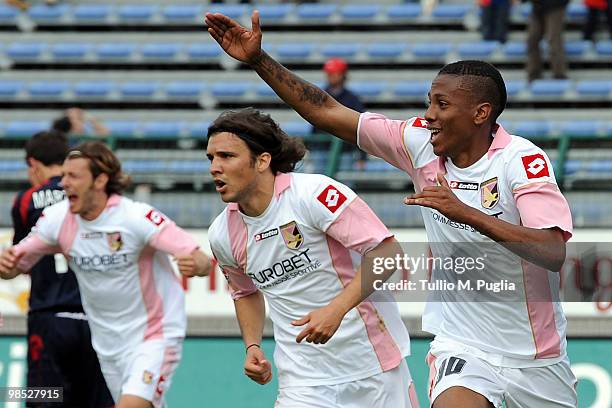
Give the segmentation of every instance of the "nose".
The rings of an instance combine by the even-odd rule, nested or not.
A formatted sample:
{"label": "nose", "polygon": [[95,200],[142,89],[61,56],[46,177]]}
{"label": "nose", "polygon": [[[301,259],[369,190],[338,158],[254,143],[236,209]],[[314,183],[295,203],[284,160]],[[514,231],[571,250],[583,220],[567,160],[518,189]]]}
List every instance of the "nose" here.
{"label": "nose", "polygon": [[210,168],[209,170],[212,175],[220,174],[222,171],[221,166],[219,162],[219,160],[217,160],[213,157],[210,164]]}
{"label": "nose", "polygon": [[63,175],[60,182],[62,186],[62,188],[64,188],[65,189],[68,185],[67,178],[64,174],[64,177]]}
{"label": "nose", "polygon": [[425,112],[424,117],[427,122],[431,123],[435,121],[435,110],[433,106],[434,105],[430,103]]}

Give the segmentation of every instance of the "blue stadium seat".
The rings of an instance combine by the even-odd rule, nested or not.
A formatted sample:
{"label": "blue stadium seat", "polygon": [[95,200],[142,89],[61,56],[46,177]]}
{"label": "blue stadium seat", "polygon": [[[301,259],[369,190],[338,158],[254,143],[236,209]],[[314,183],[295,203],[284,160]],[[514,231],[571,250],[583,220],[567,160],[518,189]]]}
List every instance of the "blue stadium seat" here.
{"label": "blue stadium seat", "polygon": [[46,121],[10,121],[5,130],[5,136],[14,137],[30,137],[34,134],[41,131],[48,129],[50,124]]}
{"label": "blue stadium seat", "polygon": [[13,22],[17,16],[18,12],[16,8],[12,7],[2,4],[0,4],[0,22],[4,23]]}
{"label": "blue stadium seat", "polygon": [[154,82],[136,81],[131,82],[126,82],[120,85],[120,90],[122,97],[150,97],[154,95],[159,88],[159,84]]}
{"label": "blue stadium seat", "polygon": [[599,55],[604,56],[612,56],[612,40],[602,40],[596,43],[596,51]]}
{"label": "blue stadium seat", "polygon": [[259,83],[256,87],[255,92],[257,96],[269,98],[273,97],[277,97],[277,96],[273,89],[266,83]]}
{"label": "blue stadium seat", "polygon": [[127,59],[131,57],[136,49],[136,45],[132,43],[104,43],[98,45],[96,51],[97,54],[100,59]]}
{"label": "blue stadium seat", "polygon": [[9,45],[9,46],[5,52],[8,57],[14,59],[35,59],[40,58],[41,54],[45,51],[47,47],[47,43],[31,42],[17,42]]}
{"label": "blue stadium seat", "polygon": [[499,46],[499,43],[495,41],[481,41],[477,42],[472,42],[459,44],[457,50],[461,58],[471,58],[475,57],[484,58],[489,58],[493,52],[495,52]]}
{"label": "blue stadium seat", "polygon": [[203,16],[203,6],[196,4],[170,4],[163,8],[162,14],[166,21],[174,22],[179,21],[177,22],[184,21],[195,20]]}
{"label": "blue stadium seat", "polygon": [[173,59],[181,51],[182,45],[178,43],[148,43],[143,46],[141,50],[143,57],[150,59]]}
{"label": "blue stadium seat", "polygon": [[67,14],[69,7],[68,5],[62,4],[50,6],[41,4],[35,4],[28,9],[28,14],[33,20],[41,22],[56,22],[60,20],[63,16]]}
{"label": "blue stadium seat", "polygon": [[24,160],[3,160],[1,165],[0,166],[0,171],[5,173],[12,172],[19,172],[25,170],[26,170],[27,166]]}
{"label": "blue stadium seat", "polygon": [[387,8],[387,17],[393,20],[398,19],[416,19],[421,15],[422,9],[419,3],[410,3],[408,4],[404,4],[392,5]]}
{"label": "blue stadium seat", "polygon": [[165,92],[168,97],[179,98],[195,98],[199,97],[204,92],[205,88],[205,84],[199,81],[174,81],[166,84],[165,88]]}
{"label": "blue stadium seat", "polygon": [[375,4],[347,4],[341,8],[341,16],[345,19],[351,20],[352,19],[372,19],[376,17],[380,11],[381,7]]}
{"label": "blue stadium seat", "polygon": [[324,45],[321,52],[325,57],[341,57],[348,58],[353,57],[359,52],[360,48],[360,44],[356,43],[329,43],[331,44]]}
{"label": "blue stadium seat", "polygon": [[210,5],[212,6],[208,10],[208,12],[215,13],[220,13],[225,15],[233,19],[238,19],[242,17],[246,14],[249,9],[245,5],[221,4]]}
{"label": "blue stadium seat", "polygon": [[569,175],[573,174],[577,172],[581,169],[582,165],[581,161],[575,160],[568,160],[565,162],[564,173],[564,174]]}
{"label": "blue stadium seat", "polygon": [[375,98],[380,96],[384,91],[387,85],[385,82],[379,81],[352,81],[349,85],[350,90],[352,91],[360,97],[365,98]]}
{"label": "blue stadium seat", "polygon": [[443,58],[451,51],[452,47],[450,43],[441,43],[438,42],[434,43],[423,43],[415,44],[412,49],[412,52],[415,57],[430,58]]}
{"label": "blue stadium seat", "polygon": [[29,84],[28,91],[31,97],[59,97],[63,95],[70,87],[69,82],[65,81],[37,81]]}
{"label": "blue stadium seat", "polygon": [[177,138],[181,135],[182,129],[184,125],[182,122],[166,120],[167,121],[157,121],[144,123],[142,127],[143,133],[144,138]]}
{"label": "blue stadium seat", "polygon": [[263,4],[255,7],[260,11],[260,18],[264,21],[277,21],[285,19],[288,15],[294,11],[296,5],[290,4]]}
{"label": "blue stadium seat", "polygon": [[211,92],[216,97],[243,97],[251,88],[251,83],[243,81],[221,81],[215,83],[212,87]]}
{"label": "blue stadium seat", "polygon": [[587,9],[585,5],[581,3],[575,2],[570,2],[566,9],[566,15],[568,19],[573,20],[579,19],[583,19],[586,17],[587,13]]}
{"label": "blue stadium seat", "polygon": [[123,5],[119,7],[118,12],[118,16],[121,20],[130,21],[145,21],[151,19],[159,6],[150,4],[134,4],[132,5]]}
{"label": "blue stadium seat", "polygon": [[0,97],[4,98],[11,97],[15,97],[24,87],[24,83],[21,81],[14,81],[4,80],[0,82]]}
{"label": "blue stadium seat", "polygon": [[75,7],[73,11],[73,16],[77,22],[86,21],[102,21],[106,20],[109,16],[112,10],[112,6],[108,4],[82,4]]}
{"label": "blue stadium seat", "polygon": [[202,160],[184,160],[178,161],[174,160],[167,163],[168,167],[167,169],[170,174],[203,174],[208,172],[210,167],[206,161]]}
{"label": "blue stadium seat", "polygon": [[612,160],[596,160],[588,162],[587,167],[587,171],[594,173],[612,173]]}
{"label": "blue stadium seat", "polygon": [[569,80],[552,80],[542,79],[540,80],[536,80],[531,83],[530,90],[533,96],[561,96],[570,89],[571,83]]}
{"label": "blue stadium seat", "polygon": [[286,43],[276,46],[276,53],[279,57],[284,58],[306,58],[310,56],[314,48],[314,44],[310,43]]}
{"label": "blue stadium seat", "polygon": [[282,129],[290,136],[309,136],[312,132],[312,125],[305,121],[301,120],[302,121],[296,121],[284,122],[280,124]]}
{"label": "blue stadium seat", "polygon": [[189,129],[188,133],[190,137],[201,139],[205,139],[207,135],[207,131],[209,126],[210,126],[210,122],[194,122],[189,125]]}
{"label": "blue stadium seat", "polygon": [[516,122],[515,131],[516,135],[527,138],[541,138],[548,137],[552,132],[552,127],[551,123],[543,120],[530,120],[526,121],[520,121]]}
{"label": "blue stadium seat", "polygon": [[132,121],[115,121],[109,120],[105,122],[105,126],[109,129],[111,136],[136,136],[139,132],[139,123]]}
{"label": "blue stadium seat", "polygon": [[605,135],[609,137],[612,137],[612,122],[608,122],[606,132],[605,130]]}
{"label": "blue stadium seat", "polygon": [[336,12],[337,8],[337,4],[300,4],[297,8],[297,14],[300,19],[307,20],[327,20]]}
{"label": "blue stadium seat", "polygon": [[425,98],[430,90],[430,85],[431,85],[429,81],[403,81],[395,84],[394,91],[395,96],[408,97],[412,97]]}
{"label": "blue stadium seat", "polygon": [[590,41],[580,40],[573,41],[567,41],[564,45],[566,54],[569,56],[576,57],[583,56],[586,52],[590,50],[592,44]]}
{"label": "blue stadium seat", "polygon": [[102,98],[107,96],[113,90],[114,86],[113,82],[107,81],[82,81],[75,84],[74,89],[75,94],[79,97],[97,97]]}
{"label": "blue stadium seat", "polygon": [[580,96],[607,96],[612,90],[612,80],[584,80],[582,81],[578,81],[576,85],[576,90]]}
{"label": "blue stadium seat", "polygon": [[527,50],[527,46],[524,41],[520,42],[515,41],[511,41],[506,43],[503,48],[504,54],[507,57],[518,58],[522,58],[526,57]]}
{"label": "blue stadium seat", "polygon": [[463,19],[466,15],[473,7],[471,4],[439,4],[434,8],[432,12],[432,16],[437,19]]}
{"label": "blue stadium seat", "polygon": [[217,43],[199,43],[195,44],[191,44],[187,49],[187,53],[190,59],[207,59],[220,57],[222,54],[222,50]]}
{"label": "blue stadium seat", "polygon": [[374,43],[367,46],[367,52],[369,57],[374,58],[398,58],[405,52],[408,47],[406,43]]}
{"label": "blue stadium seat", "polygon": [[510,80],[505,82],[507,94],[509,96],[515,96],[521,92],[525,89],[527,84],[525,80]]}
{"label": "blue stadium seat", "polygon": [[523,3],[518,6],[519,10],[519,14],[525,19],[529,17],[531,13],[532,6],[531,2],[526,2],[528,3]]}
{"label": "blue stadium seat", "polygon": [[601,125],[598,121],[578,120],[573,120],[575,121],[564,122],[561,126],[561,134],[578,137],[593,137],[598,136]]}
{"label": "blue stadium seat", "polygon": [[54,58],[59,59],[80,59],[84,57],[89,51],[92,47],[92,45],[87,43],[55,43],[51,48],[51,52]]}

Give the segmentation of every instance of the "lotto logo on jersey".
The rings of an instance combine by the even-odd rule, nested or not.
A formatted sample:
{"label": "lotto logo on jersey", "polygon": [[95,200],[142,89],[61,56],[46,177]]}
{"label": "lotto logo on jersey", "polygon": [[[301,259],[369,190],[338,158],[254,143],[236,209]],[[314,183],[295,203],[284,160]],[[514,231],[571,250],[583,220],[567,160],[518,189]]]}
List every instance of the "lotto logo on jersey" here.
{"label": "lotto logo on jersey", "polygon": [[334,214],[347,199],[345,195],[341,193],[338,189],[331,185],[329,185],[317,198],[327,209]]}
{"label": "lotto logo on jersey", "polygon": [[448,186],[452,189],[469,190],[478,190],[478,184],[476,183],[470,182],[454,181],[450,181]]}
{"label": "lotto logo on jersey", "polygon": [[154,210],[150,210],[146,215],[146,218],[150,221],[157,226],[159,226],[163,223],[165,222],[165,218],[158,212]]}
{"label": "lotto logo on jersey", "polygon": [[426,128],[428,127],[428,123],[425,119],[417,117],[414,121],[412,125],[412,127]]}
{"label": "lotto logo on jersey", "polygon": [[528,179],[544,177],[548,177],[549,175],[548,165],[543,155],[541,154],[535,154],[531,155],[522,157],[523,165],[527,175]]}

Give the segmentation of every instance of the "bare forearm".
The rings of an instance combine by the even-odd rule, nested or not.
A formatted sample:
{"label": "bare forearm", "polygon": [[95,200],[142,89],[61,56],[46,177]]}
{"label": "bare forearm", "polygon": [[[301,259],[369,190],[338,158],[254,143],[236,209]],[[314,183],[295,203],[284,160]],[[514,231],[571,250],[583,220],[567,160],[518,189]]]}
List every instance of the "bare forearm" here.
{"label": "bare forearm", "polygon": [[262,293],[258,291],[248,296],[238,299],[234,303],[237,317],[245,345],[253,344],[254,343],[261,344],[265,319],[265,304]]}
{"label": "bare forearm", "polygon": [[483,213],[475,209],[467,211],[465,223],[472,226],[481,233],[498,242],[520,257],[534,264],[552,271],[558,271],[564,262],[566,246],[561,233],[558,229],[538,229],[515,225]]}

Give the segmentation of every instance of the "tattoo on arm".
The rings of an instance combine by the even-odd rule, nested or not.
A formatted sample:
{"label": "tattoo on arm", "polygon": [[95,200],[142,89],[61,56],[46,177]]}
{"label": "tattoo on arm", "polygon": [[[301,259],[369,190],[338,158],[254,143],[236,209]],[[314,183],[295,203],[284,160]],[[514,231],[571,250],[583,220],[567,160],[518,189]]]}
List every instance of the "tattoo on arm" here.
{"label": "tattoo on arm", "polygon": [[329,100],[329,95],[325,92],[314,85],[300,78],[288,70],[279,63],[271,58],[267,53],[262,52],[260,56],[251,63],[256,71],[264,80],[273,78],[277,81],[286,86],[294,93],[299,95],[299,101],[309,103],[317,107],[321,107]]}

